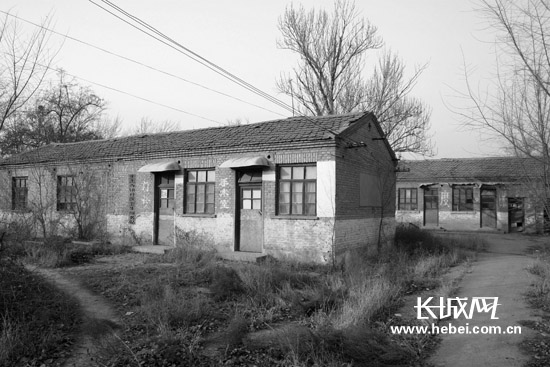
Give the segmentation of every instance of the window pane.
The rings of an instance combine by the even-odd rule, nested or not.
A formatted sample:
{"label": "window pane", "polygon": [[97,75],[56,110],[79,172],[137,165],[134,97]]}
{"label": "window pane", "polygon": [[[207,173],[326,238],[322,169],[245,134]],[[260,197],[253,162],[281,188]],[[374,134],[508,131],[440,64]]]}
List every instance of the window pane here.
{"label": "window pane", "polygon": [[303,201],[303,194],[301,193],[293,193],[292,196],[292,203],[295,204],[301,204]]}
{"label": "window pane", "polygon": [[252,209],[252,201],[249,199],[244,199],[243,202],[243,209]]}
{"label": "window pane", "polygon": [[292,207],[292,214],[301,215],[302,213],[302,205],[300,204],[293,204]]}
{"label": "window pane", "polygon": [[248,173],[244,172],[246,173],[242,173],[239,178],[239,182],[243,183],[247,183],[251,181],[251,177]]}
{"label": "window pane", "polygon": [[306,204],[306,215],[315,215],[316,213],[316,206],[313,204]]}
{"label": "window pane", "polygon": [[317,167],[315,166],[307,166],[306,169],[306,179],[316,179],[317,177]]}
{"label": "window pane", "polygon": [[214,213],[214,209],[215,207],[213,203],[207,203],[206,206],[206,213],[210,213],[210,214]]}
{"label": "window pane", "polygon": [[261,208],[261,200],[257,199],[253,200],[252,201],[252,207],[253,209],[260,210]]}
{"label": "window pane", "polygon": [[288,193],[280,193],[279,196],[279,201],[280,203],[284,203],[286,204],[290,203],[290,194]]}
{"label": "window pane", "polygon": [[207,184],[206,187],[206,192],[209,194],[214,194],[215,192],[215,186],[212,184]]}
{"label": "window pane", "polygon": [[259,198],[261,199],[261,189],[255,189],[253,190],[252,191],[252,197],[256,199]]}
{"label": "window pane", "polygon": [[294,182],[292,186],[292,190],[294,193],[297,192],[301,193],[303,190],[303,183],[301,182]]}
{"label": "window pane", "polygon": [[305,185],[305,191],[309,193],[315,193],[316,191],[316,183],[314,182],[306,182]]}
{"label": "window pane", "polygon": [[250,199],[252,197],[251,190],[247,189],[243,189],[243,198],[246,199]]}
{"label": "window pane", "polygon": [[197,178],[198,182],[206,182],[206,176],[207,172],[205,171],[198,171],[198,176]]}
{"label": "window pane", "polygon": [[289,204],[280,202],[279,205],[279,214],[281,214],[285,215],[290,214],[289,211],[290,206]]}
{"label": "window pane", "polygon": [[316,195],[313,193],[309,193],[305,195],[306,203],[313,204],[316,202]]}
{"label": "window pane", "polygon": [[188,182],[196,182],[197,174],[196,176],[196,171],[188,171]]}
{"label": "window pane", "polygon": [[210,182],[215,182],[215,179],[216,175],[214,170],[210,170],[212,171],[208,171],[207,176],[207,181]]}
{"label": "window pane", "polygon": [[292,167],[292,175],[293,173],[292,179],[296,180],[300,179],[304,179],[304,167]]}
{"label": "window pane", "polygon": [[187,211],[185,212],[190,213],[195,213],[195,207],[194,202],[188,202],[187,205]]}
{"label": "window pane", "polygon": [[206,194],[206,202],[209,203],[213,204],[215,200],[215,198],[214,194]]}
{"label": "window pane", "polygon": [[291,179],[291,167],[281,167],[280,170],[280,179]]}
{"label": "window pane", "polygon": [[290,182],[281,182],[280,185],[280,192],[290,192]]}

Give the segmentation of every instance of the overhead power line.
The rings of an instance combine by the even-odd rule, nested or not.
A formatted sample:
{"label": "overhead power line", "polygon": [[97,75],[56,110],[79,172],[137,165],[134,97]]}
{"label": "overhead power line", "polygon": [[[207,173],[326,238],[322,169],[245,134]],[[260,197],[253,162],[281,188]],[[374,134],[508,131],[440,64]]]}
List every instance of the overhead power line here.
{"label": "overhead power line", "polygon": [[166,45],[196,62],[197,62],[225,78],[264,98],[288,111],[292,112],[292,107],[280,100],[272,96],[240,78],[221,67],[198,54],[157,29],[146,22],[135,16],[113,3],[107,0],[99,0],[114,10],[110,10],[92,0],[88,0],[93,4],[114,16],[120,20],[150,37]]}
{"label": "overhead power line", "polygon": [[[96,82],[83,78],[65,71],[65,74],[85,82],[123,94],[127,95],[140,100],[166,108],[174,110],[191,116],[195,117],[221,125],[225,125],[223,123],[203,116],[199,115],[171,106],[161,103],[142,97],[136,95],[125,91]],[[36,63],[39,66],[51,70],[55,71],[60,69]]]}
{"label": "overhead power line", "polygon": [[192,81],[166,71],[159,69],[136,60],[119,54],[79,39],[56,31],[39,24],[30,21],[13,14],[0,10],[1,13],[45,30],[51,33],[79,43],[132,63],[180,80],[204,89],[235,100],[284,117],[285,115],[239,98]]}
{"label": "overhead power line", "polygon": [[[98,0],[114,10],[108,9],[92,0],[88,0],[93,4],[127,24],[150,37],[197,62],[225,78],[281,107],[294,114],[294,108],[286,103],[272,96],[240,78],[214,63],[196,53],[154,27],[108,0]],[[312,123],[316,124],[324,130],[336,136],[336,132],[319,124],[313,119],[306,116],[302,116]],[[351,140],[347,138],[344,140]]]}

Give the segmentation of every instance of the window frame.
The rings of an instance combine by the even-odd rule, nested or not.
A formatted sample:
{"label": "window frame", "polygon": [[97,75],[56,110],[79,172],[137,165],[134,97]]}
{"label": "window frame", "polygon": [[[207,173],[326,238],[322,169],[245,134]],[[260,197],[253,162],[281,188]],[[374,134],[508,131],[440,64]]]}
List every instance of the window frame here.
{"label": "window frame", "polygon": [[[75,180],[76,182],[76,175],[57,175],[57,188],[56,207],[57,211],[68,212],[74,212],[76,209],[77,200],[76,189]],[[71,185],[67,185],[69,177],[71,180]],[[63,202],[60,201],[63,196],[65,201]],[[68,197],[71,201],[66,201]],[[68,191],[70,194],[66,195]],[[70,190],[66,189],[70,187]]]}
{"label": "window frame", "polygon": [[[452,212],[474,212],[474,190],[473,186],[452,186]],[[467,201],[471,200],[471,202]]]}
{"label": "window frame", "polygon": [[[284,164],[277,167],[277,196],[276,215],[283,217],[316,217],[317,213],[317,164]],[[301,213],[295,213],[293,209],[296,204],[293,199],[295,194],[301,194]],[[315,167],[315,178],[307,178],[307,167]],[[290,168],[291,176],[290,178],[281,178],[282,176],[281,171],[285,168]],[[296,168],[303,168],[303,178],[294,178],[294,173]],[[282,191],[283,183],[289,183],[289,191]],[[286,203],[281,201],[283,194],[288,195],[289,201]],[[294,190],[296,184],[301,184],[301,192],[295,192]],[[314,202],[308,202],[307,197],[309,195],[313,194]],[[315,191],[307,190],[308,184],[313,184],[314,190]],[[288,212],[282,211],[282,205],[288,205]],[[313,213],[308,212],[308,206],[313,207]]]}
{"label": "window frame", "polygon": [[[12,210],[19,211],[24,211],[28,210],[28,176],[17,176],[12,178]],[[17,185],[17,183],[23,182],[24,180],[25,186]]]}
{"label": "window frame", "polygon": [[[187,215],[202,215],[207,216],[214,215],[216,211],[215,186],[216,188],[216,172],[215,168],[200,168],[194,169],[185,169],[184,191],[185,191],[184,195],[183,212]],[[190,211],[190,194],[191,186],[193,191],[193,210]],[[205,177],[205,181],[199,181],[199,172],[206,172]],[[195,175],[195,181],[189,181],[189,176],[194,173]],[[203,204],[203,211],[197,211],[198,205],[196,204]],[[196,202],[202,195],[204,200],[203,202]],[[211,175],[214,176],[212,180],[208,181]],[[207,200],[211,197],[211,202]]]}
{"label": "window frame", "polygon": [[[398,188],[398,210],[409,211],[418,211],[418,188],[406,188]],[[407,196],[406,192],[409,192],[409,196]],[[407,199],[411,199],[408,202]],[[411,194],[414,193],[414,195]],[[404,198],[404,200],[401,199]],[[414,203],[413,200],[411,200],[414,199]]]}

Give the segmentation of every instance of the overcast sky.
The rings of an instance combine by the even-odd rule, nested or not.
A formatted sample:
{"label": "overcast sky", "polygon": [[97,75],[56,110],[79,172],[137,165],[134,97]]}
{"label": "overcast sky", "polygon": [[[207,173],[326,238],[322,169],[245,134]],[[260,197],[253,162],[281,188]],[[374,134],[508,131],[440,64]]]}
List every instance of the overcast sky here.
{"label": "overcast sky", "polygon": [[[61,47],[54,64],[80,79],[79,83],[91,86],[96,93],[108,101],[108,115],[120,117],[126,127],[136,124],[143,116],[158,121],[170,120],[179,122],[182,129],[216,126],[238,119],[254,122],[276,119],[289,116],[289,112],[227,80],[196,62],[140,32],[86,0],[0,0],[0,9],[32,22],[39,23],[48,15],[52,21],[51,26],[55,31],[174,75],[178,78],[136,64],[75,41],[55,35],[51,37],[52,50]],[[499,154],[498,145],[480,137],[478,132],[461,129],[458,117],[449,110],[448,105],[460,106],[453,88],[464,91],[463,62],[476,71],[475,78],[489,78],[495,57],[491,44],[492,36],[483,19],[475,10],[475,1],[439,0],[359,0],[356,4],[362,15],[376,25],[387,46],[401,55],[411,72],[417,64],[430,63],[412,94],[430,104],[433,111],[431,121],[438,157],[475,157]],[[181,44],[262,90],[290,104],[290,100],[277,93],[274,82],[281,72],[289,71],[297,60],[290,51],[278,49],[276,43],[279,33],[276,22],[290,1],[233,0],[201,1],[176,0],[164,1],[136,0],[111,0],[118,6],[149,23]],[[308,7],[334,8],[332,0],[305,0],[293,2]],[[21,31],[30,32],[33,26],[25,25]],[[377,56],[373,53],[369,59],[373,63]],[[221,93],[237,98],[228,98]]]}

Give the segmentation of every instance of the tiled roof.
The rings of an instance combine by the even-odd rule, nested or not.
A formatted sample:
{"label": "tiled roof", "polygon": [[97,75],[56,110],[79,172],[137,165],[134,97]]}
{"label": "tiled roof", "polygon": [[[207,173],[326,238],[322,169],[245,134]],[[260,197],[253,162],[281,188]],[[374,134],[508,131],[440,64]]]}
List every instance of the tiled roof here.
{"label": "tiled roof", "polygon": [[418,182],[471,181],[494,182],[510,182],[526,176],[535,177],[540,174],[542,169],[540,163],[528,158],[504,157],[490,157],[486,158],[468,158],[421,160],[407,160],[399,163],[398,181],[403,181]]}
{"label": "tiled roof", "polygon": [[351,114],[316,117],[297,117],[243,125],[210,128],[164,133],[139,135],[110,139],[61,144],[51,144],[32,151],[12,156],[0,161],[0,165],[11,165],[46,162],[117,158],[130,157],[138,158],[157,153],[182,152],[188,152],[223,149],[235,149],[251,147],[259,149],[285,144],[295,144],[327,141],[334,138],[334,133],[338,134],[369,113],[355,113]]}

